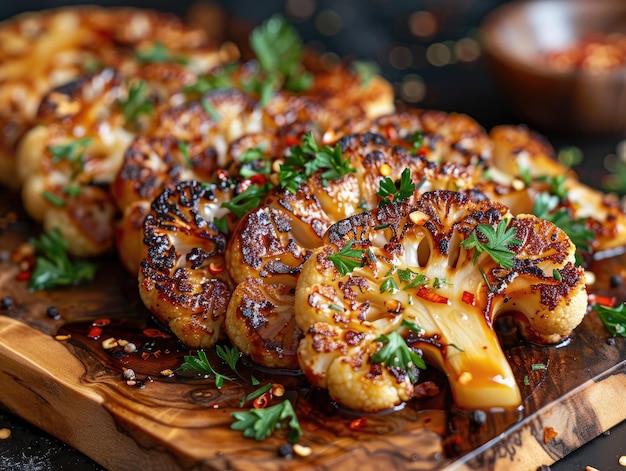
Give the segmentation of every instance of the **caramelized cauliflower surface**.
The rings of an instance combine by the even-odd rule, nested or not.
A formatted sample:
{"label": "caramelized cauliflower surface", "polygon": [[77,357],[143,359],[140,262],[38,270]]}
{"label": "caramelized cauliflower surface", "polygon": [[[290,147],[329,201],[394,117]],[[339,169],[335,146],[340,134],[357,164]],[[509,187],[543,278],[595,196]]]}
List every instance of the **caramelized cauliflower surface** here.
{"label": "caramelized cauliflower surface", "polygon": [[[223,62],[236,57],[230,50],[219,50],[200,29],[190,28],[174,15],[132,8],[105,8],[94,6],[79,6],[25,13],[0,24],[0,182],[14,189],[20,184],[16,177],[15,147],[22,135],[33,125],[41,99],[52,89],[70,82],[96,69],[114,67],[127,77],[133,77],[155,50],[167,44],[165,51],[172,57],[186,57],[186,68],[195,73],[204,73]],[[160,74],[158,80],[163,83],[165,74]]]}
{"label": "caramelized cauliflower surface", "polygon": [[141,264],[139,275],[139,293],[146,307],[183,342],[191,348],[211,347],[224,336],[223,326],[226,309],[233,289],[233,282],[225,268],[224,256],[226,237],[216,225],[215,220],[226,211],[219,207],[221,202],[230,199],[229,189],[223,190],[217,185],[202,184],[195,182],[184,182],[170,190],[166,190],[158,196],[152,204],[152,212],[145,219],[144,228],[147,253]]}
{"label": "caramelized cauliflower surface", "polygon": [[[518,406],[521,401],[519,389],[493,327],[498,316],[509,314],[522,326],[523,335],[534,342],[553,343],[567,337],[581,321],[586,310],[587,296],[582,268],[574,266],[575,247],[563,232],[552,224],[530,215],[512,216],[505,206],[489,201],[473,201],[457,192],[436,191],[426,193],[414,204],[404,203],[392,204],[342,220],[328,229],[324,245],[314,251],[303,266],[297,284],[294,304],[296,324],[305,333],[298,350],[300,366],[312,384],[327,389],[334,400],[351,409],[373,412],[393,407],[412,398],[415,385],[409,372],[411,365],[374,361],[383,346],[385,337],[397,332],[404,340],[407,347],[423,352],[425,359],[446,373],[457,406],[470,409]],[[511,255],[510,264],[497,261],[467,242],[472,236],[480,243],[489,245],[483,224],[495,230],[500,226],[510,232],[508,242],[497,248]]]}

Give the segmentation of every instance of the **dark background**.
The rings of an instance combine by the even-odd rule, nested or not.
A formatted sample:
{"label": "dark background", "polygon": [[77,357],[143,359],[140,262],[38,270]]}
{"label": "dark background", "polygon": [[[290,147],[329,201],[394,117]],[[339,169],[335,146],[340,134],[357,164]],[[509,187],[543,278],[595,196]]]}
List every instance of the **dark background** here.
{"label": "dark background", "polygon": [[[503,2],[495,0],[357,0],[239,0],[218,2],[234,26],[226,31],[238,35],[277,12],[285,14],[298,29],[305,44],[321,52],[377,62],[383,75],[393,83],[399,96],[419,107],[468,113],[487,128],[500,124],[518,124],[519,120],[509,106],[492,80],[480,49],[479,25],[486,14]],[[0,470],[38,471],[55,470],[76,470],[93,471],[102,469],[83,455],[0,408],[0,428],[9,428],[12,433],[10,439],[0,440]],[[616,471],[625,469],[617,463],[619,456],[626,454],[626,424],[621,424],[552,467],[555,471],[584,470],[588,464],[602,471]],[[584,154],[584,162],[577,168],[585,181],[601,187],[606,163],[613,160],[623,136],[596,137],[545,135],[557,150],[570,146],[577,146]],[[4,0],[0,5],[0,20],[24,11],[84,3],[79,1],[23,0],[18,3]],[[185,0],[137,0],[129,2],[110,1],[90,2],[106,6],[125,5],[149,7],[186,15],[192,2]],[[434,28],[427,34],[415,34],[410,25],[418,18]]]}

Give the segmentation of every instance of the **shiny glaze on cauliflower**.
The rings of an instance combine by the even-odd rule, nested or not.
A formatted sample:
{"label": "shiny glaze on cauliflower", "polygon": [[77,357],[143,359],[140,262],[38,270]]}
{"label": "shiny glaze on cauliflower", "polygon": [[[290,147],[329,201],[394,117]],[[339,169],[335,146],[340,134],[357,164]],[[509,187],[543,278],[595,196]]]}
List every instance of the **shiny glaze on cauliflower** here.
{"label": "shiny glaze on cauliflower", "polygon": [[[186,68],[196,73],[204,73],[223,62],[234,59],[237,55],[232,49],[220,49],[210,41],[204,32],[185,25],[174,15],[132,8],[105,8],[93,6],[79,6],[24,13],[0,24],[0,183],[16,189],[19,183],[16,178],[15,147],[22,135],[33,125],[41,100],[49,91],[72,81],[96,69],[115,67],[126,77],[133,77],[159,47],[168,57],[186,57]],[[160,74],[159,82],[163,82],[166,75]]]}
{"label": "shiny glaze on cauliflower", "polygon": [[[519,389],[493,327],[498,316],[509,314],[521,325],[523,334],[533,342],[554,343],[567,337],[582,319],[586,310],[587,296],[582,268],[574,266],[575,248],[564,232],[552,224],[529,215],[512,216],[506,207],[489,201],[476,202],[456,192],[435,191],[426,193],[414,204],[392,204],[348,218],[331,226],[325,237],[325,244],[313,252],[302,268],[295,293],[295,319],[304,336],[298,350],[300,366],[313,385],[327,389],[332,399],[351,409],[373,412],[393,407],[413,397],[416,380],[408,372],[412,367],[391,358],[390,362],[374,361],[389,335],[399,334],[409,348],[422,352],[426,360],[446,372],[456,405],[467,409],[517,406],[522,402]],[[502,264],[466,242],[472,237],[483,243],[488,243],[482,225],[506,228],[511,238],[499,248],[511,254],[511,264]]]}

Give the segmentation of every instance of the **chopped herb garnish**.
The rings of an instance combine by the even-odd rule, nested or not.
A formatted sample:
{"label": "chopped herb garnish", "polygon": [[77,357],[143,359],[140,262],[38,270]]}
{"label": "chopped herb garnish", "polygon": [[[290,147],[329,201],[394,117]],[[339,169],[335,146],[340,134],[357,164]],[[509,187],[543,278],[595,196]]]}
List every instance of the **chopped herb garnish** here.
{"label": "chopped herb garnish", "polygon": [[391,178],[386,177],[380,181],[377,195],[382,198],[378,205],[381,206],[387,204],[392,200],[396,202],[404,201],[412,196],[416,189],[416,185],[412,182],[409,168],[405,168],[402,173],[399,182],[394,182]]}
{"label": "chopped herb garnish", "polygon": [[78,196],[82,191],[82,187],[79,185],[69,185],[63,188],[64,195],[65,194],[69,196]]}
{"label": "chopped herb garnish", "polygon": [[57,207],[63,207],[66,205],[66,201],[52,192],[48,190],[44,190],[40,195],[50,203]]}
{"label": "chopped herb garnish", "polygon": [[363,87],[367,87],[371,82],[374,77],[380,74],[380,69],[377,63],[373,61],[368,61],[359,60],[351,62],[351,68],[357,76]]}
{"label": "chopped herb garnish", "polygon": [[265,175],[269,175],[271,172],[271,163],[264,153],[262,148],[249,148],[241,156],[240,161],[241,165],[239,173],[243,178],[250,178],[251,176],[260,174]]}
{"label": "chopped herb garnish", "polygon": [[184,141],[178,141],[178,148],[182,156],[185,163],[185,166],[189,168],[193,165],[192,164],[189,151],[189,143]]}
{"label": "chopped herb garnish", "polygon": [[151,48],[144,50],[137,50],[135,53],[136,59],[142,62],[153,63],[161,63],[168,62],[172,59],[170,53],[164,44],[157,42],[152,44]]}
{"label": "chopped herb garnish", "polygon": [[282,86],[291,91],[298,92],[309,89],[313,82],[313,76],[305,70],[301,63],[302,45],[297,30],[292,26],[280,15],[274,15],[259,27],[254,29],[250,37],[250,45],[255,54],[261,69],[265,76],[263,79],[255,78],[256,86],[264,84],[266,90],[260,90],[261,102],[264,106],[270,97]]}
{"label": "chopped herb garnish", "polygon": [[231,425],[231,429],[243,431],[243,436],[247,438],[253,438],[259,441],[264,440],[276,430],[285,426],[289,428],[288,440],[292,443],[297,443],[302,434],[302,430],[293,407],[289,401],[287,400],[272,406],[260,409],[254,408],[248,411],[230,413],[236,421]]}
{"label": "chopped herb garnish", "polygon": [[328,308],[337,312],[344,312],[344,309],[340,306],[331,303],[328,307],[330,307]]}
{"label": "chopped herb garnish", "polygon": [[556,196],[561,199],[566,198],[568,191],[565,185],[567,179],[567,175],[559,175],[555,176],[546,176],[538,177],[537,180],[545,182],[549,185],[550,193]]}
{"label": "chopped herb garnish", "polygon": [[530,386],[530,381],[528,375],[525,375],[523,379],[523,382],[525,386]]}
{"label": "chopped herb garnish", "polygon": [[[476,264],[478,258],[484,251],[492,258],[494,262],[507,269],[512,268],[515,254],[508,246],[522,244],[521,240],[515,238],[515,229],[511,227],[507,229],[508,220],[502,219],[499,223],[496,229],[487,224],[479,224],[466,240],[461,242],[461,246],[468,250],[475,249],[475,251],[472,262]],[[486,242],[481,241],[477,233],[481,233],[486,238]]]}
{"label": "chopped herb garnish", "polygon": [[129,122],[137,121],[142,115],[148,115],[152,113],[155,108],[148,98],[148,84],[144,81],[140,81],[132,84],[129,89],[127,100],[118,100],[119,105],[121,108],[125,119]]}
{"label": "chopped herb garnish", "polygon": [[410,348],[403,337],[396,330],[386,335],[382,335],[373,341],[380,342],[385,345],[370,357],[373,363],[384,363],[387,367],[396,368],[403,371],[408,375],[411,382],[416,384],[418,377],[418,368],[425,369],[426,365],[422,357],[417,352]]}
{"label": "chopped herb garnish", "polygon": [[418,130],[413,133],[407,137],[407,141],[413,144],[413,149],[418,150],[423,146],[424,140],[424,136],[423,132]]}
{"label": "chopped herb garnish", "polygon": [[92,139],[88,137],[71,142],[67,144],[62,144],[48,147],[48,149],[52,155],[54,164],[62,160],[68,160],[75,169],[74,172],[77,173],[84,170],[84,154]]}
{"label": "chopped herb garnish", "polygon": [[626,302],[616,307],[609,307],[596,303],[592,305],[593,312],[594,310],[606,328],[614,335],[618,335],[626,337]]}
{"label": "chopped herb garnish", "polygon": [[213,121],[220,121],[222,117],[215,107],[210,103],[206,97],[201,98],[201,104],[203,108],[205,111]]}
{"label": "chopped herb garnish", "polygon": [[34,270],[30,278],[29,287],[33,290],[45,290],[61,286],[72,285],[80,282],[93,280],[96,268],[94,264],[83,261],[71,261],[67,254],[68,244],[56,227],[48,233],[44,233],[39,237],[30,241],[37,253]]}
{"label": "chopped herb garnish", "polygon": [[227,235],[228,233],[228,223],[226,215],[218,218],[214,218],[213,221],[214,224],[221,233]]}
{"label": "chopped herb garnish", "polygon": [[259,206],[262,199],[272,187],[268,182],[266,184],[259,186],[252,184],[242,192],[227,202],[222,203],[221,207],[225,208],[232,212],[236,217],[240,219],[251,210]]}
{"label": "chopped herb garnish", "polygon": [[443,287],[447,285],[450,286],[452,286],[451,282],[450,284],[446,279],[436,277],[433,282],[433,287],[434,289],[438,289]]}
{"label": "chopped herb garnish", "polygon": [[422,274],[413,272],[413,271],[407,268],[398,270],[398,277],[401,282],[406,284],[403,288],[404,291],[409,290],[414,288],[418,288],[427,284],[428,278]]}
{"label": "chopped herb garnish", "polygon": [[562,281],[562,277],[560,273],[557,269],[553,269],[553,276],[556,281]]}
{"label": "chopped herb garnish", "polygon": [[215,73],[199,77],[195,83],[185,88],[185,93],[190,94],[194,94],[201,96],[208,92],[215,90],[233,88],[234,85],[233,80],[233,75],[236,65],[235,63],[221,68],[220,70]]}
{"label": "chopped herb garnish", "polygon": [[278,178],[281,187],[295,193],[301,184],[317,171],[322,170],[322,184],[326,185],[328,180],[337,180],[350,173],[356,172],[355,168],[351,167],[349,159],[343,157],[340,145],[336,145],[334,149],[329,146],[324,146],[320,149],[315,140],[314,135],[310,132],[303,136],[301,145],[291,146],[290,155],[280,167]]}
{"label": "chopped herb garnish", "polygon": [[[240,373],[237,368],[237,364],[241,357],[239,350],[235,347],[230,347],[226,345],[222,345],[218,344],[216,347],[216,352],[219,358],[226,362],[232,371],[238,376],[245,381],[248,381]],[[249,382],[253,385],[257,385],[260,382],[252,375]]]}
{"label": "chopped herb garnish", "polygon": [[332,262],[341,275],[344,276],[350,273],[355,269],[363,266],[364,249],[351,249],[353,241],[348,241],[340,251],[335,254],[329,255],[325,258]]}
{"label": "chopped herb garnish", "polygon": [[415,333],[420,334],[424,333],[424,329],[418,326],[415,322],[405,319],[403,319],[402,322],[402,326],[406,327],[406,328]]}
{"label": "chopped herb garnish", "polygon": [[544,364],[540,363],[535,363],[531,365],[531,369],[532,371],[543,370],[547,368],[548,367]]}
{"label": "chopped herb garnish", "polygon": [[392,278],[386,278],[382,283],[380,287],[380,293],[387,292],[392,294],[395,293],[400,290],[399,289],[398,285],[394,279]]}
{"label": "chopped herb garnish", "polygon": [[225,380],[233,381],[233,378],[228,377],[217,372],[211,365],[204,350],[199,350],[196,357],[191,355],[184,356],[184,361],[177,370],[179,373],[194,373],[202,375],[211,375],[215,377],[215,384],[218,389],[221,389]]}

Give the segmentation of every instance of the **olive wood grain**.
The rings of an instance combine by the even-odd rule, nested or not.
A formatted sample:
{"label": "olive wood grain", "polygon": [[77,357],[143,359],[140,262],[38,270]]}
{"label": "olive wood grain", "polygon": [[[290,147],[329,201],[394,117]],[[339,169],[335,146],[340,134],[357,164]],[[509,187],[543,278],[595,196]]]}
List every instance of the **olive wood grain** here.
{"label": "olive wood grain", "polygon": [[[514,335],[502,337],[525,400],[523,409],[512,411],[469,412],[452,409],[445,386],[437,399],[418,401],[390,414],[368,416],[356,430],[351,426],[360,416],[336,409],[323,392],[307,389],[300,377],[267,373],[243,364],[242,372],[252,372],[262,381],[282,382],[288,388],[286,397],[294,402],[304,432],[303,441],[314,450],[309,457],[279,458],[277,450],[286,439],[277,434],[261,442],[244,438],[241,433],[230,429],[230,412],[238,409],[238,399],[252,389],[241,382],[227,382],[218,390],[212,380],[170,380],[159,376],[159,367],[176,365],[188,351],[168,338],[167,354],[158,359],[137,360],[134,366],[145,387],[131,387],[123,380],[119,364],[104,354],[99,342],[77,334],[67,341],[56,340],[53,335],[60,329],[88,327],[90,319],[105,317],[121,323],[127,318],[133,322],[126,332],[152,325],[136,296],[136,282],[123,271],[111,256],[100,261],[96,283],[44,292],[29,292],[25,282],[16,280],[20,268],[10,261],[0,262],[0,296],[11,296],[14,306],[0,311],[0,405],[70,444],[112,471],[139,468],[155,470],[270,470],[313,469],[378,470],[386,466],[401,470],[533,470],[542,465],[549,465],[626,418],[626,401],[618,400],[626,388],[626,338],[607,341],[610,336],[595,314],[590,312],[565,346],[538,346],[522,342]],[[597,294],[622,296],[619,290],[609,288],[609,275],[619,272],[626,262],[624,255],[596,262]],[[7,228],[0,236],[0,249],[11,252],[37,228],[18,223]],[[63,318],[56,321],[45,315],[49,305],[56,305]],[[532,370],[533,362],[546,365],[545,370]],[[557,434],[546,440],[546,431]]]}

